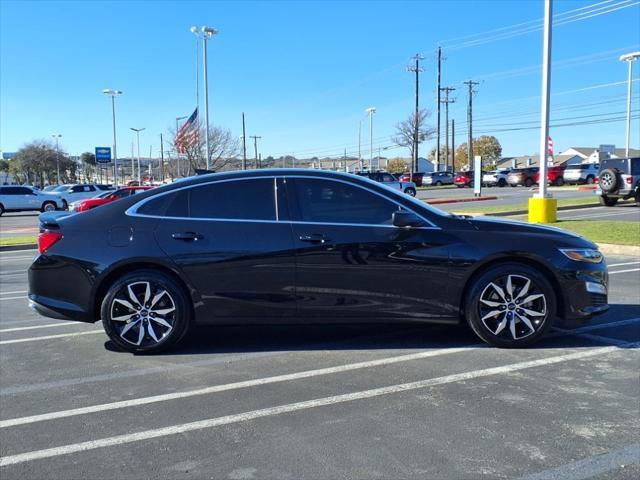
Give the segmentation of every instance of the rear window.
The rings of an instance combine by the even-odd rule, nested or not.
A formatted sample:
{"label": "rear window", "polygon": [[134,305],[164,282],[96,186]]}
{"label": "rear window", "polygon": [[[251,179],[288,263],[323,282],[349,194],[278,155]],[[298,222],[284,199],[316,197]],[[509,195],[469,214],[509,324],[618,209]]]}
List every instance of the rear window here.
{"label": "rear window", "polygon": [[578,164],[580,165],[570,165],[566,167],[566,170],[583,170],[587,167],[584,165]]}

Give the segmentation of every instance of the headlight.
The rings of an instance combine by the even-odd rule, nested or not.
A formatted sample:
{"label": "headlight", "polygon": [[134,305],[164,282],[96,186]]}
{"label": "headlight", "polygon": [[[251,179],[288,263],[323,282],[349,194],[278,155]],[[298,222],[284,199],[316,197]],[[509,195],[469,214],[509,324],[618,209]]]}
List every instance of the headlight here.
{"label": "headlight", "polygon": [[572,260],[577,261],[593,263],[600,263],[603,259],[602,254],[596,249],[559,249],[564,255]]}

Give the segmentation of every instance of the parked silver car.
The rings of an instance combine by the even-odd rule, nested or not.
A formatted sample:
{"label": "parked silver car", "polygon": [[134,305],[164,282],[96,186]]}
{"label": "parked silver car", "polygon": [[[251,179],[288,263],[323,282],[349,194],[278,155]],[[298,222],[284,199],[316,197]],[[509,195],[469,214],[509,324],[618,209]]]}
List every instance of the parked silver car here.
{"label": "parked silver car", "polygon": [[399,190],[411,196],[415,196],[417,191],[415,182],[407,182],[401,181],[389,173],[385,172],[358,172],[357,175],[366,177],[370,179],[381,183],[391,188]]}
{"label": "parked silver car", "polygon": [[570,184],[592,184],[594,183],[599,171],[599,164],[591,163],[584,163],[582,164],[569,165],[565,168],[564,175],[564,182]]}
{"label": "parked silver car", "polygon": [[640,206],[640,157],[626,158],[607,159],[602,162],[599,174],[599,188],[597,192],[599,196],[601,204],[610,207],[615,205],[620,199],[625,200],[633,198],[638,206]]}
{"label": "parked silver car", "polygon": [[0,186],[0,216],[5,212],[18,211],[52,211],[63,208],[63,203],[59,196],[54,194],[41,191],[29,186],[14,186],[8,185],[6,186]]}
{"label": "parked silver car", "polygon": [[430,186],[453,185],[453,174],[450,172],[446,172],[443,171],[439,172],[426,173],[424,174],[422,182],[424,186]]}

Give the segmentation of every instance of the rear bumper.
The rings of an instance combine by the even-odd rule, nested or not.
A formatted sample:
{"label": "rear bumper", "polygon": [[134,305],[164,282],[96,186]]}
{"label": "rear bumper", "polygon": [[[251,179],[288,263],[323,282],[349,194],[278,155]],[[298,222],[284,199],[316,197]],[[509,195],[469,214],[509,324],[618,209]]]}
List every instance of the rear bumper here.
{"label": "rear bumper", "polygon": [[80,307],[73,304],[31,294],[29,294],[29,307],[41,315],[47,317],[62,320],[66,320],[90,323],[94,323],[96,320]]}

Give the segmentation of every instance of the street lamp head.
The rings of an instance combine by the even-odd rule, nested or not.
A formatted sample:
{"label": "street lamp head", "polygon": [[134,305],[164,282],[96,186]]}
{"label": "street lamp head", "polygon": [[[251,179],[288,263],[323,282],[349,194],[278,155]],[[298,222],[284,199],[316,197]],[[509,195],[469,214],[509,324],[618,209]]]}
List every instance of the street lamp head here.
{"label": "street lamp head", "polygon": [[620,61],[634,61],[640,58],[640,51],[635,51],[637,52],[634,52],[622,55],[619,58]]}
{"label": "street lamp head", "polygon": [[202,30],[202,33],[209,37],[213,37],[212,36],[217,34],[219,32],[215,28],[206,26],[203,26],[201,30]]}
{"label": "street lamp head", "polygon": [[130,126],[130,130],[137,132],[139,132],[145,130],[145,128],[141,128],[139,129],[131,127]]}
{"label": "street lamp head", "polygon": [[60,134],[52,134],[51,136],[54,138],[60,138],[63,136]]}
{"label": "street lamp head", "polygon": [[366,112],[371,115],[371,114],[376,113],[376,108],[374,107],[370,107],[366,109]]}
{"label": "street lamp head", "polygon": [[198,33],[198,28],[196,26],[192,26],[190,29],[191,32],[197,35]]}
{"label": "street lamp head", "polygon": [[118,90],[110,89],[104,89],[103,92],[105,95],[113,97],[121,95],[123,92]]}

